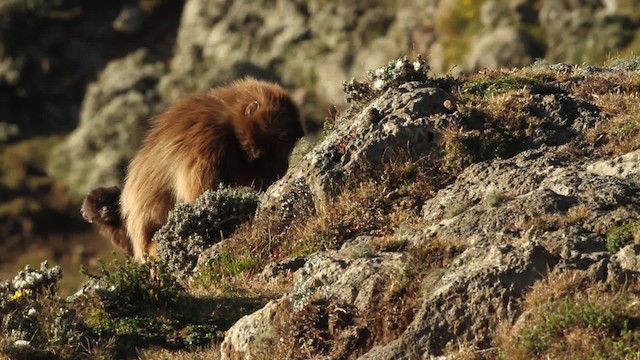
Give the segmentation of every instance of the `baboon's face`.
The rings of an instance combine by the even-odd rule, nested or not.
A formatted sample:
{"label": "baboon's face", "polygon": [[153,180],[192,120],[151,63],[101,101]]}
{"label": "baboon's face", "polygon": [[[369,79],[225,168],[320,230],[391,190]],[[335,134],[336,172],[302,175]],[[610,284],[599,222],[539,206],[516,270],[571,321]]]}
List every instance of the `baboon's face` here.
{"label": "baboon's face", "polygon": [[99,222],[107,224],[116,224],[120,222],[120,211],[119,207],[120,189],[114,186],[115,187],[99,188],[93,189],[88,193],[83,202],[81,210],[82,215],[85,220],[91,223],[95,222]]}
{"label": "baboon's face", "polygon": [[267,107],[260,107],[250,116],[257,116],[264,122],[263,126],[267,129],[265,135],[255,139],[257,145],[262,155],[252,161],[251,166],[257,171],[256,184],[263,190],[285,174],[288,168],[290,155],[298,140],[304,135],[304,131],[297,106],[287,97],[278,100],[277,106]]}

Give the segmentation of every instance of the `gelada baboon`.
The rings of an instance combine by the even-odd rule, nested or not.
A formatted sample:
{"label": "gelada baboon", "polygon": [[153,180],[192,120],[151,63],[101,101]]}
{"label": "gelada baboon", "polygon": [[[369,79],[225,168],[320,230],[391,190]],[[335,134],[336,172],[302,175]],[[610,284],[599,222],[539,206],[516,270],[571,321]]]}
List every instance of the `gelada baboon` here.
{"label": "gelada baboon", "polygon": [[298,108],[282,87],[275,84],[248,78],[209,91],[203,94],[189,97],[170,107],[167,111],[155,118],[137,154],[130,163],[122,194],[117,187],[92,189],[85,199],[82,209],[83,216],[90,222],[95,222],[101,228],[101,232],[116,245],[128,253],[132,253],[136,261],[143,262],[146,254],[155,256],[155,245],[151,240],[154,234],[166,221],[168,212],[176,202],[192,202],[207,189],[216,189],[220,183],[230,186],[250,186],[257,189],[264,189],[284,174],[288,167],[288,158],[297,140],[303,136],[304,132]]}

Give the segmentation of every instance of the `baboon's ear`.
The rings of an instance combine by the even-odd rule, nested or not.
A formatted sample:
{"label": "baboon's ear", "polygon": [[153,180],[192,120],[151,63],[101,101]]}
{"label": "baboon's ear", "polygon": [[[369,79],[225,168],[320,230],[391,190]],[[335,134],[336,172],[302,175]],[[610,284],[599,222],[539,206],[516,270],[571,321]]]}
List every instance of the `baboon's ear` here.
{"label": "baboon's ear", "polygon": [[260,107],[260,103],[256,101],[253,101],[246,107],[245,112],[245,116],[249,116],[256,112]]}

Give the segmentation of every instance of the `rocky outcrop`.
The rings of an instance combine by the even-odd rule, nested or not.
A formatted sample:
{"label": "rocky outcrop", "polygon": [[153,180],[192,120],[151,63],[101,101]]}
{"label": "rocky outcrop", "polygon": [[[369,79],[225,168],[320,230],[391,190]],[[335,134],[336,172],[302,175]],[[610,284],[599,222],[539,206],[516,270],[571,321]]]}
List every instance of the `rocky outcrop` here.
{"label": "rocky outcrop", "polygon": [[[405,149],[409,151],[411,156],[442,156],[442,149],[436,145],[442,138],[442,132],[446,127],[458,125],[459,120],[454,117],[447,118],[443,115],[450,112],[446,104],[455,102],[455,98],[439,89],[425,87],[417,83],[407,83],[388,91],[378,99],[369,104],[346,122],[342,123],[319,144],[306,155],[278,184],[274,185],[263,198],[261,209],[282,208],[289,198],[298,195],[292,188],[301,187],[309,189],[307,203],[312,203],[317,210],[321,210],[334,193],[347,179],[355,177],[366,167],[378,168],[388,161],[404,154]],[[282,196],[286,192],[291,196]]]}
{"label": "rocky outcrop", "polygon": [[[611,115],[592,102],[577,97],[559,87],[541,89],[542,93],[532,94],[523,111],[544,119],[544,125],[531,129],[517,146],[515,157],[495,158],[470,165],[457,175],[454,182],[423,199],[421,216],[426,223],[396,232],[384,241],[402,244],[393,250],[371,250],[378,239],[374,236],[359,236],[346,241],[338,248],[306,257],[304,266],[294,267],[295,281],[290,291],[255,314],[246,316],[229,330],[221,349],[223,359],[258,358],[264,348],[288,343],[290,337],[316,352],[312,355],[333,358],[398,359],[446,355],[465,348],[491,353],[500,324],[517,322],[523,314],[523,298],[536,282],[554,276],[577,272],[592,282],[620,284],[638,275],[637,244],[620,249],[610,246],[611,228],[636,221],[640,208],[638,173],[635,151],[616,157],[605,157],[596,143],[585,141],[594,130],[611,121]],[[300,187],[307,189],[306,204],[313,204],[322,214],[322,204],[327,204],[345,179],[355,180],[366,169],[383,169],[383,164],[395,161],[401,148],[440,164],[444,162],[452,126],[469,135],[488,124],[462,110],[468,95],[441,87],[430,87],[428,82],[407,82],[381,91],[371,100],[358,104],[337,121],[334,130],[263,197],[269,206],[286,208],[287,200],[299,196]],[[394,285],[412,266],[403,248],[436,248],[447,244],[423,282],[424,287],[411,311],[405,313],[404,323],[397,318],[395,333],[387,329],[386,338],[378,332],[381,303],[393,301],[394,291]],[[335,320],[341,310],[351,318],[341,326],[316,323],[317,337],[296,333],[295,326],[282,320],[286,317],[308,322],[310,309]],[[584,75],[573,79],[582,82],[613,70],[597,69],[587,72],[573,68]],[[284,352],[290,359],[303,356],[288,348]],[[426,254],[417,266],[430,267]],[[269,280],[279,274],[270,270],[263,275]]]}
{"label": "rocky outcrop", "polygon": [[535,281],[545,276],[556,260],[542,245],[526,243],[516,247],[507,246],[471,247],[457,257],[453,264],[439,281],[439,285],[430,296],[425,298],[413,321],[399,339],[383,346],[373,348],[360,359],[399,359],[428,355],[443,355],[446,347],[449,343],[468,344],[480,349],[491,347],[493,332],[501,321],[514,318],[518,300]]}
{"label": "rocky outcrop", "polygon": [[[483,72],[464,77],[432,77],[423,59],[400,59],[367,73],[367,79],[343,84],[350,106],[327,127],[328,134],[261,196],[257,216],[239,225],[253,215],[259,195],[229,192],[207,193],[193,205],[178,205],[157,237],[160,263],[119,264],[119,270],[92,277],[120,285],[106,286],[103,298],[82,306],[63,323],[70,331],[63,349],[75,355],[78,341],[89,341],[103,347],[113,335],[135,336],[115,345],[118,354],[137,354],[137,349],[154,345],[190,349],[220,341],[221,359],[314,358],[410,359],[420,357],[479,355],[491,358],[512,350],[521,357],[543,356],[548,337],[565,342],[564,331],[573,331],[571,341],[596,341],[590,333],[608,325],[606,339],[594,345],[606,351],[639,331],[634,296],[638,295],[640,187],[637,162],[639,123],[637,60],[611,68],[537,64],[521,70]],[[85,103],[87,113],[106,111],[123,99],[159,99],[156,85],[162,66],[150,62],[145,73],[130,71],[123,79],[92,89],[93,99]],[[54,353],[48,333],[28,341],[60,312],[48,310],[29,323],[29,332],[13,332],[4,350]],[[34,313],[28,293],[5,285],[3,312],[13,314],[6,333]],[[134,301],[127,292],[144,295],[142,304],[148,320],[140,322],[138,308],[104,305],[104,301]],[[145,60],[142,52],[108,70],[116,74]],[[172,304],[170,320],[165,303],[147,306],[161,295]],[[521,348],[514,350],[504,343],[510,335]],[[589,328],[588,338],[573,330],[581,326]],[[552,330],[532,324],[556,321]],[[598,300],[620,308],[601,310]],[[80,298],[70,298],[64,305],[71,308]],[[148,278],[150,269],[163,277]],[[638,351],[634,342],[624,352]],[[614,294],[624,288],[629,297]],[[118,315],[124,324],[108,320]]]}

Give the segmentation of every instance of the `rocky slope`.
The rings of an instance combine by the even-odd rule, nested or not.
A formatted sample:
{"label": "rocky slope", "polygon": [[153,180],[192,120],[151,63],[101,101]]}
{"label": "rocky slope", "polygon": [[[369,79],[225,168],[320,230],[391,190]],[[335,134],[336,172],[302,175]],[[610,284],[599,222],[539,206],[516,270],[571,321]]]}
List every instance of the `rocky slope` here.
{"label": "rocky slope", "polygon": [[[308,199],[321,214],[327,212],[336,182],[355,178],[361,167],[378,168],[373,181],[388,175],[382,164],[397,162],[398,152],[408,151],[413,162],[423,157],[440,166],[428,170],[447,172],[447,159],[470,157],[485,161],[462,167],[452,184],[417,197],[408,183],[396,189],[382,189],[377,199],[382,203],[407,201],[412,211],[421,203],[415,223],[401,223],[383,238],[385,243],[397,244],[390,249],[380,248],[380,236],[355,233],[325,251],[307,256],[303,266],[295,273],[293,286],[285,295],[236,323],[229,331],[222,345],[223,359],[264,358],[264,349],[275,346],[290,358],[305,358],[304,352],[331,358],[400,359],[458,353],[455,349],[465,349],[472,354],[493,357],[498,355],[498,327],[528,320],[524,300],[539,283],[569,274],[591,284],[606,284],[611,287],[636,287],[638,246],[633,244],[636,224],[627,230],[626,240],[618,244],[615,230],[638,222],[637,149],[617,157],[610,152],[625,152],[631,149],[602,150],[625,137],[637,137],[637,105],[615,111],[597,95],[608,97],[612,89],[592,87],[613,78],[630,77],[629,101],[636,102],[639,76],[636,65],[634,72],[568,67],[557,73],[542,65],[519,72],[478,75],[480,82],[451,81],[462,88],[447,91],[429,82],[407,82],[387,89],[340,122],[336,129],[264,196],[273,208],[306,187]],[[380,334],[388,324],[380,324],[378,316],[394,306],[405,317],[393,318],[396,336],[391,340]],[[294,331],[302,325],[281,322],[288,315],[303,323],[308,312],[320,312],[329,324],[316,320],[309,333]],[[516,155],[507,158],[478,159],[479,151],[500,149]],[[408,260],[412,248],[441,253],[436,259]],[[412,295],[406,291],[411,280],[429,288]],[[276,333],[285,344],[301,344],[302,349],[288,348],[266,334]],[[411,265],[419,268],[416,278],[404,280]],[[486,90],[479,99],[469,95],[478,85]],[[416,296],[410,310],[402,308],[409,296]],[[494,142],[495,134],[513,135]],[[631,124],[633,135],[619,128]],[[627,316],[638,320],[637,308]],[[583,86],[594,93],[579,94]],[[637,300],[637,289],[627,295]],[[481,147],[471,140],[478,135]],[[462,149],[451,145],[460,140]]]}
{"label": "rocky slope", "polygon": [[[168,225],[158,233],[160,263],[147,265],[121,264],[94,276],[75,297],[63,299],[50,292],[60,274],[56,269],[28,270],[2,285],[4,322],[3,352],[16,355],[38,352],[77,357],[87,350],[77,346],[79,340],[91,342],[91,355],[154,358],[181,351],[170,356],[188,356],[189,352],[220,359],[315,358],[348,359],[408,359],[434,356],[486,358],[579,357],[629,358],[640,351],[640,291],[637,274],[640,270],[639,119],[640,70],[637,59],[619,63],[615,68],[588,68],[540,63],[520,70],[479,72],[466,77],[432,77],[423,59],[400,59],[368,73],[367,79],[343,84],[351,106],[327,126],[327,135],[261,196],[256,217],[221,239],[215,220],[255,211],[255,196],[225,190],[206,194],[193,206],[177,206]],[[34,307],[33,300],[46,307]]]}

